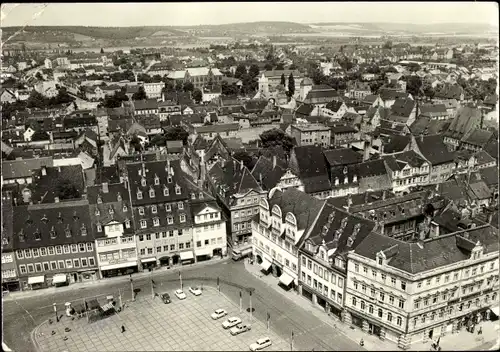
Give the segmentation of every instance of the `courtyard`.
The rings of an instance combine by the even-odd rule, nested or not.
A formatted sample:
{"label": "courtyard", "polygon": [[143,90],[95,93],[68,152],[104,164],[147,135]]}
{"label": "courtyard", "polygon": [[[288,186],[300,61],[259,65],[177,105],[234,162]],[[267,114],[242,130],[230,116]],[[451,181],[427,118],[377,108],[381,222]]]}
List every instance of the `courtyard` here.
{"label": "courtyard", "polygon": [[[262,337],[270,337],[273,345],[267,349],[275,351],[290,350],[290,342],[282,339],[272,330],[268,331],[266,325],[254,318],[250,321],[249,313],[245,311],[239,314],[239,307],[212,288],[205,288],[201,296],[194,297],[185,286],[186,299],[181,301],[175,297],[173,290],[168,291],[172,299],[171,304],[164,304],[158,297],[154,299],[143,297],[128,303],[123,311],[93,323],[88,323],[86,318],[74,319],[64,316],[58,324],[45,322],[34,330],[34,338],[39,351],[164,351],[248,350],[250,344]],[[230,335],[229,331],[222,328],[221,323],[232,316],[240,317],[243,323],[250,323],[252,330],[236,336]],[[224,308],[229,314],[218,320],[212,320],[210,316],[217,308]],[[122,324],[126,330],[123,334],[121,331]],[[71,330],[65,332],[66,327]]]}

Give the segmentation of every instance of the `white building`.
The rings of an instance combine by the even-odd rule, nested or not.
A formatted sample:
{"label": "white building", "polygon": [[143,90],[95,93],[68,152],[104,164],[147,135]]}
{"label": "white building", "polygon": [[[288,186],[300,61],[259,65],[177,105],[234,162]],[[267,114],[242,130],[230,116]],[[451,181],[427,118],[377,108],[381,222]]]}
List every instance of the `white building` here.
{"label": "white building", "polygon": [[266,272],[270,270],[275,277],[279,277],[279,282],[284,285],[297,287],[299,274],[298,251],[297,245],[302,237],[309,229],[323,206],[323,202],[293,188],[282,191],[277,188],[270,190],[268,199],[261,199],[259,207],[259,218],[252,221],[252,251],[257,264]]}
{"label": "white building", "polygon": [[347,323],[361,327],[365,331],[395,342],[403,349],[408,349],[413,344],[419,342],[436,341],[441,336],[455,333],[471,323],[476,324],[481,320],[490,318],[492,312],[498,313],[499,265],[499,229],[486,225],[428,239],[417,243],[408,243],[375,233],[368,235],[348,256],[347,286],[345,301]]}
{"label": "white building", "polygon": [[155,83],[145,83],[143,84],[147,97],[151,99],[151,98],[155,98],[157,99],[162,97],[162,89],[164,88],[165,84],[162,82],[157,82]]}

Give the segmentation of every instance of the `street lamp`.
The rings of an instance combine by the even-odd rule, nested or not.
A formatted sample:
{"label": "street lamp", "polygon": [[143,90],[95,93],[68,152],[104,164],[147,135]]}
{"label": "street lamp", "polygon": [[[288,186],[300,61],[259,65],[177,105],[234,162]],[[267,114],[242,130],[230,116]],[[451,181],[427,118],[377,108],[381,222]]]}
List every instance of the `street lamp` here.
{"label": "street lamp", "polygon": [[53,308],[55,313],[56,321],[57,322],[59,322],[59,319],[57,311],[57,304],[55,303],[53,303]]}

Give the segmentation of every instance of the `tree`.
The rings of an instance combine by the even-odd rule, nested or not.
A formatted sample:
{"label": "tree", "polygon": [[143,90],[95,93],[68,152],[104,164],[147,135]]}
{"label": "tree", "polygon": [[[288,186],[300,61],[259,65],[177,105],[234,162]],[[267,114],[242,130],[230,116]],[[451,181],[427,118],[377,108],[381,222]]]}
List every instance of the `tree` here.
{"label": "tree", "polygon": [[371,83],[370,84],[370,89],[373,94],[376,94],[380,88],[383,84],[384,83],[380,81],[376,81]]}
{"label": "tree", "polygon": [[173,83],[170,81],[166,81],[164,87],[162,89],[162,94],[170,93],[171,92],[175,92],[175,88]]}
{"label": "tree", "polygon": [[142,146],[141,141],[138,137],[137,135],[133,135],[130,141],[130,147],[131,145],[136,152],[140,152],[142,150]]}
{"label": "tree", "polygon": [[286,79],[284,73],[282,73],[281,78],[281,84],[284,88],[286,85]]}
{"label": "tree", "polygon": [[282,63],[278,63],[276,66],[276,70],[284,70],[284,64]]}
{"label": "tree", "polygon": [[166,140],[165,136],[161,134],[156,134],[151,140],[151,144],[157,146],[166,146]]}
{"label": "tree", "polygon": [[103,54],[104,54],[104,50],[105,49],[101,48],[100,53]]}
{"label": "tree", "polygon": [[56,195],[60,200],[75,199],[80,197],[80,193],[77,188],[73,183],[66,179],[62,179],[57,181],[56,191],[55,193]]}
{"label": "tree", "polygon": [[415,63],[414,64],[413,62],[408,65],[408,70],[411,72],[416,72],[420,70],[421,68],[419,64]]}
{"label": "tree", "polygon": [[288,89],[289,95],[290,97],[294,95],[295,91],[295,81],[292,73],[291,72],[288,81]]}
{"label": "tree", "polygon": [[171,127],[167,128],[164,135],[167,141],[180,140],[182,140],[184,145],[186,145],[189,134],[185,129],[179,126],[178,126],[176,127]]}
{"label": "tree", "polygon": [[147,98],[147,96],[145,90],[143,86],[139,86],[138,91],[132,95],[132,99],[135,100],[146,100]]}
{"label": "tree", "polygon": [[200,103],[202,100],[203,95],[200,89],[195,89],[193,92],[192,96],[196,103]]}
{"label": "tree", "polygon": [[239,79],[245,74],[247,74],[247,71],[245,65],[241,64],[239,64],[236,69],[234,76],[234,77]]}
{"label": "tree", "polygon": [[384,49],[392,49],[393,45],[393,42],[389,40],[385,42],[383,46]]}
{"label": "tree", "polygon": [[223,81],[221,84],[221,94],[226,96],[230,96],[237,95],[239,91],[239,88],[234,83],[230,85],[226,82],[228,81]]}
{"label": "tree", "polygon": [[417,76],[412,76],[408,77],[407,82],[406,91],[412,95],[414,97],[419,96],[421,91],[422,85],[422,80]]}
{"label": "tree", "polygon": [[282,130],[276,128],[269,130],[265,131],[259,136],[261,140],[263,148],[279,146],[281,146],[288,154],[293,147],[293,142],[291,137],[283,132]]}
{"label": "tree", "polygon": [[183,86],[183,91],[186,92],[192,92],[194,91],[194,87],[193,83],[192,83],[188,81],[189,82],[185,82]]}
{"label": "tree", "polygon": [[183,82],[181,81],[177,81],[175,87],[175,91],[178,92],[182,92],[183,90]]}
{"label": "tree", "polygon": [[271,71],[273,69],[273,65],[269,63],[266,63],[264,67],[265,70],[267,71]]}
{"label": "tree", "polygon": [[252,66],[251,64],[249,71],[249,75],[253,78],[258,77],[260,72],[260,70],[258,66],[254,64]]}
{"label": "tree", "polygon": [[297,69],[297,65],[296,65],[292,63],[289,68],[291,70],[296,70]]}
{"label": "tree", "polygon": [[247,152],[243,150],[241,151],[236,151],[233,155],[234,158],[239,161],[243,161],[243,164],[250,170],[252,170],[255,164],[254,158]]}
{"label": "tree", "polygon": [[43,76],[42,76],[41,72],[38,71],[35,76],[36,78],[37,79],[41,81],[43,80]]}

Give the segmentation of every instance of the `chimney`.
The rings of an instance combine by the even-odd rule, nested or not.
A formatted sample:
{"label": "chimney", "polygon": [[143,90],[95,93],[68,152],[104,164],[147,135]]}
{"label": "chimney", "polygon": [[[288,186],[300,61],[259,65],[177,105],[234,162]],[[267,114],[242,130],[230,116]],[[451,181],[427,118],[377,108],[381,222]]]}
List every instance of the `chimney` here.
{"label": "chimney", "polygon": [[262,188],[262,173],[259,173],[259,183]]}
{"label": "chimney", "polygon": [[59,203],[60,199],[59,201],[59,197],[55,196],[57,197],[54,197],[54,201],[55,203]]}
{"label": "chimney", "polygon": [[61,173],[61,167],[59,165],[58,170],[58,172]]}
{"label": "chimney", "polygon": [[240,170],[243,170],[244,165],[242,159],[240,162]]}
{"label": "chimney", "polygon": [[370,156],[370,152],[371,144],[369,141],[365,141],[364,143],[363,156],[363,161],[367,161],[368,160]]}
{"label": "chimney", "polygon": [[277,158],[276,155],[273,155],[273,167],[272,169],[274,170],[276,166],[277,162]]}
{"label": "chimney", "polygon": [[107,182],[103,182],[102,185],[102,189],[103,193],[108,193],[109,191],[108,184]]}

